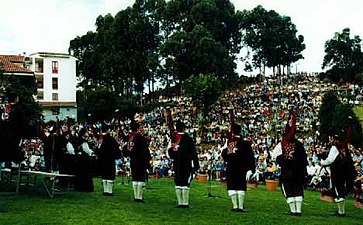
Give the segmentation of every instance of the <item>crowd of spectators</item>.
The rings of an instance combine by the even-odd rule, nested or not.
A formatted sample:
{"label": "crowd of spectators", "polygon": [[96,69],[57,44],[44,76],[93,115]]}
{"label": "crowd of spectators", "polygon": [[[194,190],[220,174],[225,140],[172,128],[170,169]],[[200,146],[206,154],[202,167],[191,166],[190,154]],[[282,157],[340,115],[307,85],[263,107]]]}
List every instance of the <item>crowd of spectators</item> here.
{"label": "crowd of spectators", "polygon": [[[221,155],[222,147],[226,141],[229,125],[229,113],[233,108],[236,122],[241,123],[243,137],[251,143],[256,161],[256,169],[252,178],[259,182],[263,183],[265,179],[278,179],[280,168],[271,159],[271,153],[275,145],[281,137],[281,132],[287,120],[289,109],[295,108],[297,113],[298,139],[303,143],[308,155],[308,178],[307,187],[317,189],[329,186],[329,169],[321,167],[320,162],[317,155],[328,147],[320,141],[317,129],[319,124],[318,115],[324,93],[329,90],[336,90],[340,97],[341,101],[356,105],[361,104],[362,96],[362,89],[357,85],[339,85],[323,82],[314,77],[306,76],[300,79],[282,86],[274,78],[266,78],[263,83],[246,85],[237,90],[225,92],[218,104],[211,108],[205,118],[200,117],[197,110],[187,98],[183,97],[165,98],[160,96],[160,101],[171,103],[171,109],[174,120],[182,120],[188,128],[186,132],[195,140],[199,153],[200,173],[208,174],[209,179],[223,180],[225,167]],[[149,174],[158,177],[173,177],[172,162],[167,153],[167,148],[170,137],[164,108],[160,107],[148,113],[137,113],[135,119],[142,124],[144,136],[149,139],[149,149],[152,157]],[[97,138],[103,124],[112,125],[113,129],[112,134],[120,145],[120,149],[125,143],[125,136],[129,131],[130,120],[115,119],[111,121],[102,121],[91,124],[73,124],[70,131],[68,126],[63,128],[64,132],[67,128],[74,137],[77,133],[83,126],[91,130],[90,141],[91,148],[97,146]],[[27,169],[40,170],[45,168],[43,156],[43,146],[40,139],[25,140],[23,145],[25,157],[24,165]],[[361,146],[350,146],[353,159],[362,178],[361,170],[363,155]],[[130,163],[128,158],[121,157],[116,161],[117,174],[130,175]],[[200,129],[201,118],[205,120],[205,129]],[[355,183],[357,187],[361,184],[361,179]],[[55,127],[47,127],[48,131]]]}

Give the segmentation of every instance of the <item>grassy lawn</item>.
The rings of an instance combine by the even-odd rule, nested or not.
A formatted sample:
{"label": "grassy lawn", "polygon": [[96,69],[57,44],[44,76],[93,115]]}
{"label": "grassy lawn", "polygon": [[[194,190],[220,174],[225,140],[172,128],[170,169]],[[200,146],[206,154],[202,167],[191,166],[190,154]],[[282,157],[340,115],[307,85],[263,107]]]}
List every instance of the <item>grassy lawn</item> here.
{"label": "grassy lawn", "polygon": [[356,115],[359,119],[360,123],[361,121],[362,128],[363,126],[363,107],[354,107],[353,110]]}
{"label": "grassy lawn", "polygon": [[[347,218],[338,218],[330,217],[329,213],[336,210],[336,204],[319,201],[319,192],[306,191],[302,217],[290,217],[283,214],[288,209],[280,191],[266,191],[266,187],[262,185],[255,189],[248,190],[245,204],[247,213],[239,213],[231,212],[231,202],[227,195],[225,187],[218,182],[212,182],[212,195],[217,197],[206,197],[208,184],[201,184],[196,181],[192,182],[190,201],[193,208],[187,209],[175,208],[176,200],[173,181],[168,179],[150,179],[144,194],[146,204],[133,202],[132,189],[131,185],[116,184],[114,192],[116,196],[110,197],[102,195],[101,179],[94,178],[95,193],[85,193],[71,192],[55,195],[54,199],[49,199],[40,185],[35,189],[28,189],[22,186],[20,195],[0,195],[0,207],[7,207],[11,212],[0,213],[0,225],[7,225],[64,225],[68,224],[87,225],[155,224],[191,224],[195,225],[204,224],[312,224],[362,224],[363,214],[361,209],[353,208],[353,200],[349,199],[346,204]],[[117,182],[120,183],[120,177]]]}

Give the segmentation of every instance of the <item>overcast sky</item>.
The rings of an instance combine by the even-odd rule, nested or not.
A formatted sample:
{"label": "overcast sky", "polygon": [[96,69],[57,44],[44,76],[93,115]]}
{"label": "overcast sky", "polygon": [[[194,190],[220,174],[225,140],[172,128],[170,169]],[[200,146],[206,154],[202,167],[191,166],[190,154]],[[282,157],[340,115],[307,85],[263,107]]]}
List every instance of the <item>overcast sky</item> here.
{"label": "overcast sky", "polygon": [[[133,4],[135,0],[0,0],[0,54],[30,54],[36,52],[58,52],[67,53],[70,40],[91,30],[95,30],[95,21],[98,15],[104,15],[108,13],[114,15],[119,11]],[[321,66],[324,55],[324,45],[325,41],[332,38],[335,32],[341,32],[344,27],[350,27],[352,35],[358,35],[363,39],[363,0],[231,0],[237,10],[251,9],[258,5],[262,5],[267,10],[274,10],[282,15],[289,16],[298,29],[298,34],[302,34],[305,38],[306,49],[303,53],[305,60],[300,60],[293,70],[305,71],[321,71]]]}

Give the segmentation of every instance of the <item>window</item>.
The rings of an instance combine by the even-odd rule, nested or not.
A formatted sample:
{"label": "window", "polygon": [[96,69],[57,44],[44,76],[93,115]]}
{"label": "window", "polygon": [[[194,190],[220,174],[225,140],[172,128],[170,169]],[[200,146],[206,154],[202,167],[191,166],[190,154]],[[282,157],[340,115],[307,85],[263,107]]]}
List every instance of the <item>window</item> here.
{"label": "window", "polygon": [[52,61],[52,72],[53,74],[57,74],[58,72],[58,61]]}
{"label": "window", "polygon": [[53,90],[58,90],[58,78],[52,78],[52,86]]}
{"label": "window", "polygon": [[54,101],[58,101],[58,93],[52,93],[52,100]]}
{"label": "window", "polygon": [[37,96],[37,100],[43,100],[44,99],[44,95],[43,91],[38,91]]}
{"label": "window", "polygon": [[38,81],[38,78],[36,84],[38,89],[43,89],[43,80],[39,79]]}

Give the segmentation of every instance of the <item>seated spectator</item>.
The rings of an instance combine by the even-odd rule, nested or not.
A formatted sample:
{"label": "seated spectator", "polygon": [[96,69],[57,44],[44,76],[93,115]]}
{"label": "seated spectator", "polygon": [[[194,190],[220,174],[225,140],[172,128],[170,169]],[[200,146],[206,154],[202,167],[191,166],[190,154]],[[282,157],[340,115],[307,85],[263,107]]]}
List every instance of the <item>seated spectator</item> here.
{"label": "seated spectator", "polygon": [[221,179],[223,170],[224,164],[222,157],[221,156],[217,159],[219,160],[217,161],[215,166],[216,172],[216,180],[219,181]]}
{"label": "seated spectator", "polygon": [[353,196],[358,202],[363,203],[362,188],[363,175],[363,171],[361,166],[360,164],[356,164],[357,177],[354,181],[353,185],[354,189],[354,194]]}
{"label": "seated spectator", "polygon": [[255,172],[252,177],[251,179],[253,180],[257,180],[259,182],[263,182],[264,178],[264,176],[263,176],[266,169],[266,164],[264,163],[264,159],[260,157],[259,157]]}
{"label": "seated spectator", "polygon": [[313,187],[314,190],[319,190],[323,188],[330,188],[330,168],[328,167],[322,167],[320,161],[318,161],[318,165],[316,167],[316,172],[314,176],[312,178],[309,184],[309,185]]}
{"label": "seated spectator", "polygon": [[268,161],[266,169],[264,175],[264,179],[275,179],[276,177],[276,167],[273,162],[269,161]]}
{"label": "seated spectator", "polygon": [[314,175],[316,174],[317,170],[317,169],[314,164],[312,160],[310,160],[308,161],[307,172],[307,184],[311,184],[310,183]]}

